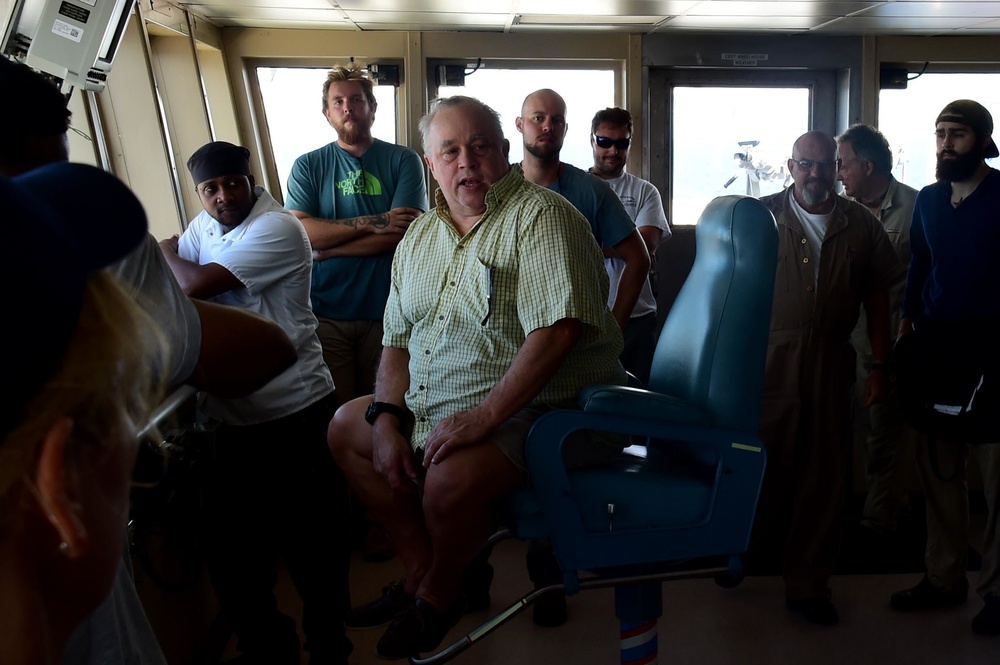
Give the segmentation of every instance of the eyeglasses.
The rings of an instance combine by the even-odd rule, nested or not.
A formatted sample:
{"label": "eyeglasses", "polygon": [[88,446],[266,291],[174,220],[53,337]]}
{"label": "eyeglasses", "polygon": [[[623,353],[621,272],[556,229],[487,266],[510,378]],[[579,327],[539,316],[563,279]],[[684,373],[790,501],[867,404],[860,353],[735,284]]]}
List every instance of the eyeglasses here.
{"label": "eyeglasses", "polygon": [[595,134],[594,137],[596,145],[603,149],[608,149],[613,146],[619,150],[625,150],[629,148],[631,140],[631,138],[613,139],[608,137],[600,136]]}
{"label": "eyeglasses", "polygon": [[799,167],[806,171],[810,171],[815,167],[819,167],[820,170],[830,170],[838,167],[838,160],[825,160],[821,161],[809,160],[793,160]]}

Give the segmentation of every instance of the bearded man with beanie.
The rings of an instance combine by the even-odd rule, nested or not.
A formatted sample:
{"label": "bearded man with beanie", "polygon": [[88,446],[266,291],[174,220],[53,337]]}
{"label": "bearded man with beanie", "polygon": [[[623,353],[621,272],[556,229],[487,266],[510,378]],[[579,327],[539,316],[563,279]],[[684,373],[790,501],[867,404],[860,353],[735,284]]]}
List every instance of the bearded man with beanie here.
{"label": "bearded man with beanie", "polygon": [[[931,347],[944,348],[995,371],[1000,364],[996,340],[1000,314],[1000,275],[995,266],[995,252],[1000,243],[1000,172],[986,164],[985,159],[998,157],[998,148],[992,137],[993,120],[988,110],[975,101],[964,99],[949,103],[936,118],[937,182],[922,189],[916,199],[911,226],[911,258],[906,283],[897,350],[911,334],[938,341]],[[892,595],[891,606],[903,612],[965,604],[969,587],[966,577],[969,521],[969,502],[965,467],[970,453],[976,457],[982,472],[987,515],[977,593],[984,599],[984,606],[971,622],[974,633],[1000,636],[1000,444],[966,443],[959,438],[935,443],[935,449],[942,458],[939,466],[956,469],[954,478],[944,483],[931,464],[929,445],[918,450],[918,467],[927,507],[926,576],[914,587]]]}

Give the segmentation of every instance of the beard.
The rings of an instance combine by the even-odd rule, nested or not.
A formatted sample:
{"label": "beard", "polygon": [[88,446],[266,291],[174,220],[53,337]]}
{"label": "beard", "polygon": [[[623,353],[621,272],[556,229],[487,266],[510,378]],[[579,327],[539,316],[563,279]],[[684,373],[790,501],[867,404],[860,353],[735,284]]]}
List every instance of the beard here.
{"label": "beard", "polygon": [[594,170],[599,173],[609,177],[618,177],[624,172],[625,160],[617,160],[599,159],[595,161]]}
{"label": "beard", "polygon": [[[952,182],[960,182],[969,179],[975,172],[982,160],[981,156],[977,156],[974,152],[960,153],[949,150],[937,154],[936,173],[937,179]],[[944,154],[952,155],[954,159],[946,160],[941,159]]]}
{"label": "beard", "polygon": [[812,188],[808,185],[812,184],[823,185],[817,180],[808,182],[801,190],[800,193],[804,201],[810,206],[814,206],[828,201],[832,193],[831,189],[825,187],[821,189]]}
{"label": "beard", "polygon": [[524,145],[524,151],[541,160],[549,160],[559,155],[562,146],[558,145],[554,141],[549,143],[543,144],[536,143]]}
{"label": "beard", "polygon": [[372,123],[371,119],[355,115],[351,119],[351,123],[349,126],[346,121],[334,126],[338,135],[338,139],[349,145],[353,145],[364,141],[371,137],[370,130]]}

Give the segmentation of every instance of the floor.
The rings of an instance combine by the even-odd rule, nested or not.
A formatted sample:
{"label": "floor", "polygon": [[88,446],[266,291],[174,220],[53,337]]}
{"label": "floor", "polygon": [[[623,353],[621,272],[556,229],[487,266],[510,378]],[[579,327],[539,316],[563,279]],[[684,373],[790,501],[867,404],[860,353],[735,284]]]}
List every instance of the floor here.
{"label": "floor", "polygon": [[[911,615],[896,614],[887,606],[890,594],[918,582],[920,573],[870,575],[837,575],[832,582],[835,602],[841,614],[841,625],[828,628],[813,626],[785,609],[782,582],[778,577],[749,577],[736,589],[722,589],[710,579],[677,580],[663,583],[664,614],[659,624],[659,663],[683,665],[768,665],[774,663],[818,665],[909,665],[913,664],[986,665],[1000,664],[1000,639],[975,636],[968,626],[982,603],[975,595],[962,608]],[[613,590],[592,590],[569,598],[570,620],[560,628],[540,628],[532,625],[530,608],[454,659],[457,665],[523,664],[536,665],[619,663],[618,623],[614,616]],[[162,594],[149,612],[172,665],[193,665],[236,654],[217,622],[199,641],[197,631],[183,626],[207,620],[214,609],[189,597],[198,593],[190,589],[179,606],[177,594]],[[446,641],[445,647],[512,603],[531,588],[524,567],[524,544],[516,541],[499,542],[491,560],[496,570],[491,609],[466,615]],[[357,603],[375,597],[383,584],[401,575],[397,560],[373,565],[356,558],[352,570],[352,594]],[[382,630],[352,631],[355,649],[351,665],[385,663],[374,656],[374,646]],[[297,617],[301,610],[290,584],[283,577],[278,586],[279,601],[286,612]],[[151,592],[140,571],[140,588]]]}

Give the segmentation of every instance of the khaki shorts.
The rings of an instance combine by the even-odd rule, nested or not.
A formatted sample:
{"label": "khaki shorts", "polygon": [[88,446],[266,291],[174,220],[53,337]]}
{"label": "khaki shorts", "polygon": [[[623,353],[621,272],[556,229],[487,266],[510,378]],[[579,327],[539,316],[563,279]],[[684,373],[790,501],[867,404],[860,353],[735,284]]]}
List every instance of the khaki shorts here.
{"label": "khaki shorts", "polygon": [[[563,459],[568,468],[582,468],[602,465],[621,452],[626,445],[625,437],[612,434],[587,430],[581,430],[571,434],[563,447]],[[519,468],[527,470],[525,443],[528,433],[537,419],[552,409],[552,407],[526,407],[500,425],[489,437],[490,442],[499,448],[512,463]],[[416,456],[422,457],[423,450],[416,450]]]}

